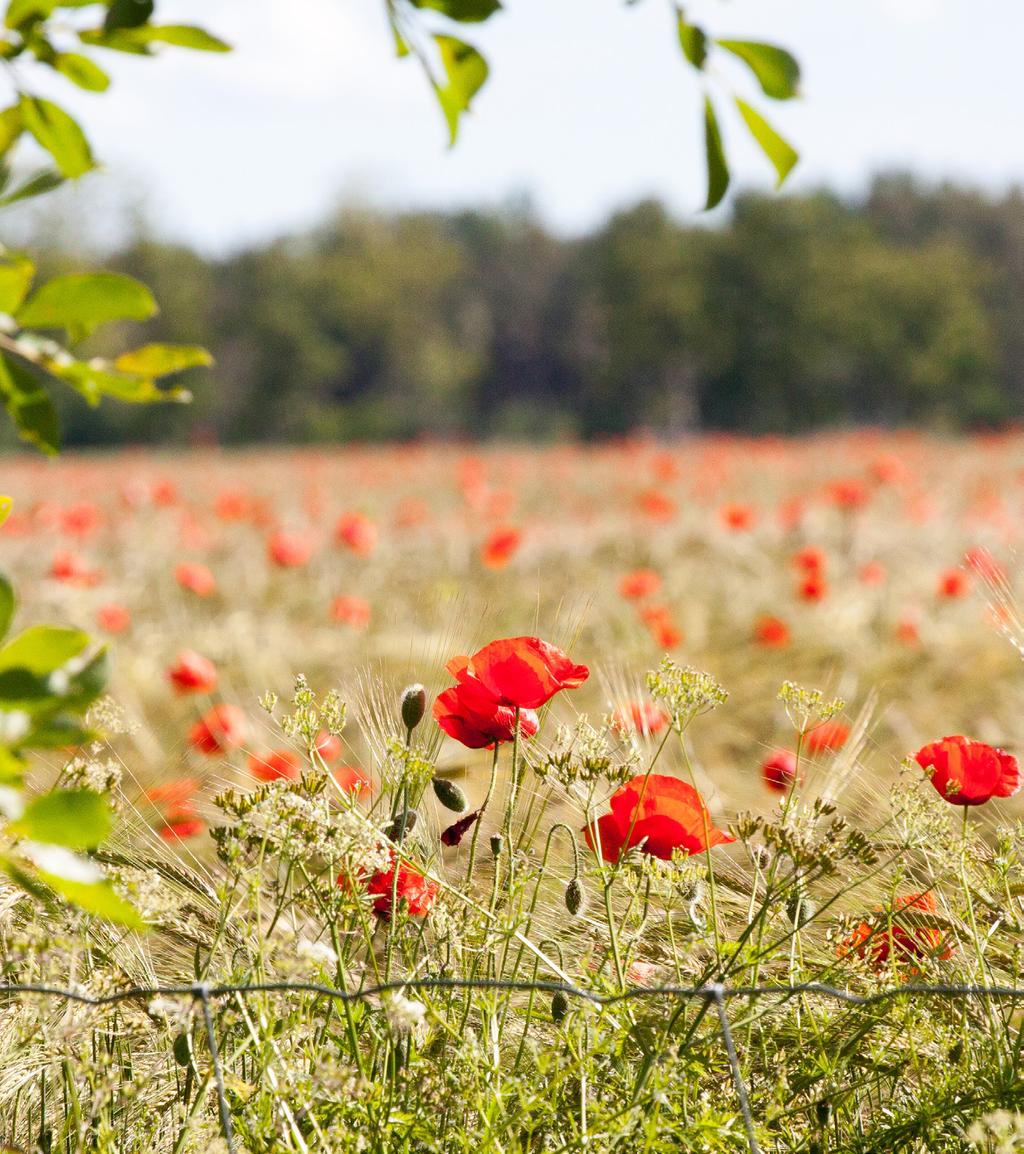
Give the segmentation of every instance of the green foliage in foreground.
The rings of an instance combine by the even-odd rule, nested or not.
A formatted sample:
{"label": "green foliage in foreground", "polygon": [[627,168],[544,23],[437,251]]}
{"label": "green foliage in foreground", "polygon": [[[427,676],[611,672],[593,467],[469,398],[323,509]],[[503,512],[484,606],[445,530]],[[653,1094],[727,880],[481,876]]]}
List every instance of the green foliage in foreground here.
{"label": "green foliage in foreground", "polygon": [[[395,709],[359,719],[377,734],[379,789],[367,804],[337,793],[314,749],[317,731],[344,723],[340,706],[298,685],[295,715],[275,718],[310,757],[305,779],[220,797],[216,863],[190,870],[178,859],[107,851],[119,890],[134,901],[153,928],[139,938],[84,915],[41,919],[31,900],[8,898],[0,945],[6,981],[66,984],[103,995],[135,984],[315,982],[346,990],[427,978],[565,980],[604,995],[632,986],[828,982],[863,994],[912,981],[1020,985],[1024,827],[989,828],[980,813],[967,821],[914,772],[893,790],[889,815],[875,828],[859,829],[839,812],[854,774],[864,727],[828,765],[815,766],[769,821],[739,818],[737,845],[666,863],[637,852],[611,867],[583,851],[574,866],[573,831],[599,811],[613,783],[654,763],[687,774],[706,719],[678,715],[664,744],[638,743],[587,721],[526,745],[517,773],[507,746],[496,763],[500,785],[478,839],[468,834],[457,852],[439,850],[438,831],[453,819],[431,796],[438,735],[410,739]],[[210,1002],[230,1121],[239,1150],[416,1152],[745,1151],[748,1147],[715,1013],[657,994],[600,1009],[541,993],[408,987],[343,1005],[314,992],[231,995]],[[1021,1011],[1008,1002],[897,1000],[867,1007],[843,1006],[809,995],[784,1001],[733,999],[728,1011],[763,1151],[988,1151],[1024,1125]],[[28,998],[8,1002],[0,1024],[0,1114],[6,1135],[23,1149],[113,1153],[223,1150],[206,1024],[190,996],[92,1010]],[[379,918],[357,880],[375,859],[398,800],[416,808],[420,819],[393,851],[437,879],[441,895],[426,917]],[[844,948],[852,929],[868,921],[877,942],[896,921],[925,945],[910,958],[894,950],[883,964]],[[909,890],[931,892],[937,912],[903,920],[898,899]],[[820,698],[789,685],[785,701],[812,704]],[[506,797],[506,781],[521,776],[526,787]],[[796,722],[801,731],[841,703]],[[501,827],[514,837],[487,847]]]}

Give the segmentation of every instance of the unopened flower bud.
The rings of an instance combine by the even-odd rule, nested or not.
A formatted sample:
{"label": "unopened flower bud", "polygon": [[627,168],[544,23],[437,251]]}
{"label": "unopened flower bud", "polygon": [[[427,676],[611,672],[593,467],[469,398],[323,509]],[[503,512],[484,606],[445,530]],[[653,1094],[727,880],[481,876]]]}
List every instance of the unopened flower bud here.
{"label": "unopened flower bud", "polygon": [[416,825],[419,816],[415,809],[407,809],[395,817],[385,830],[385,835],[392,841],[399,842],[403,840],[406,834],[410,833]]}
{"label": "unopened flower bud", "polygon": [[557,1024],[562,1023],[568,1014],[569,1008],[569,999],[566,993],[562,990],[558,990],[553,994],[551,1005],[551,1013],[553,1021]]}
{"label": "unopened flower bud", "polygon": [[401,715],[403,723],[407,730],[414,730],[423,718],[426,706],[426,692],[424,686],[420,684],[413,684],[406,688],[401,695]]}
{"label": "unopened flower bud", "polygon": [[582,884],[578,878],[573,878],[568,884],[565,893],[565,904],[568,911],[574,916],[580,913],[586,901],[586,894]]}
{"label": "unopened flower bud", "polygon": [[501,834],[495,834],[490,837],[490,847],[492,855],[495,859],[499,857],[503,848],[503,838]]}
{"label": "unopened flower bud", "polygon": [[467,800],[461,788],[448,778],[435,777],[432,781],[434,793],[441,805],[454,812],[461,813],[467,808]]}

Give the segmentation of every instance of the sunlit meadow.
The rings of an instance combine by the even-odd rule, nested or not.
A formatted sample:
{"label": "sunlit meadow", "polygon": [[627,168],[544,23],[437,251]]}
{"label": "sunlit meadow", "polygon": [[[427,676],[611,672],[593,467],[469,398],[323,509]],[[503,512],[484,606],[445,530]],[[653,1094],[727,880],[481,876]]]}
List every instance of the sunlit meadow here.
{"label": "sunlit meadow", "polygon": [[[130,930],[7,885],[0,890],[0,955],[7,983],[39,983],[101,996],[132,988],[304,984],[306,989],[225,993],[209,1000],[212,1036],[189,990],[95,1007],[20,995],[0,1009],[0,1141],[25,1151],[875,1151],[1013,1150],[1024,1146],[1020,1003],[987,995],[842,1004],[815,992],[689,999],[655,988],[783,987],[812,982],[863,995],[921,985],[1020,987],[1024,845],[1016,761],[1024,717],[1017,594],[1024,513],[1024,435],[960,439],[861,432],[798,441],[718,439],[536,448],[449,445],[7,459],[1,487],[14,501],[0,544],[20,596],[17,625],[53,621],[87,630],[114,655],[108,695],[92,708],[93,742],[34,755],[31,785],[98,790],[117,807],[113,834],[93,856],[149,927]],[[731,1069],[719,1009],[738,1059]]]}

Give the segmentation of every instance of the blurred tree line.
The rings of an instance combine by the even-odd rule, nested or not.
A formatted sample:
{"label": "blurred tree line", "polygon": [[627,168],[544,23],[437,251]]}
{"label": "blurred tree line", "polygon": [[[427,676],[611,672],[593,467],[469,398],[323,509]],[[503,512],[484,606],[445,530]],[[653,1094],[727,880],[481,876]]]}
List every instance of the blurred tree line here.
{"label": "blurred tree line", "polygon": [[[669,435],[700,428],[789,433],[837,423],[924,424],[953,428],[985,426],[1024,418],[1024,195],[1014,190],[998,200],[962,187],[924,187],[905,175],[878,178],[864,199],[852,203],[826,192],[792,197],[740,196],[727,223],[716,228],[679,222],[654,201],[618,213],[597,231],[575,240],[553,236],[529,210],[393,213],[348,207],[314,230],[217,260],[139,235],[103,264],[134,275],[152,286],[163,312],[138,330],[145,339],[196,342],[213,350],[216,368],[189,373],[195,404],[154,412],[113,405],[91,411],[72,398],[63,408],[67,443],[375,439],[417,436],[600,437],[643,427]],[[56,269],[75,262],[52,246],[47,259]]]}

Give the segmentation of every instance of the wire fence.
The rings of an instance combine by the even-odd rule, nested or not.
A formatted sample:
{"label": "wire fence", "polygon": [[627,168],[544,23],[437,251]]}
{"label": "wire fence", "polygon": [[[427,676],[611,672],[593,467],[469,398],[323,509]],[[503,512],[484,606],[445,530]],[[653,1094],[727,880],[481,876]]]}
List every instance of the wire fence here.
{"label": "wire fence", "polygon": [[0,984],[0,997],[38,995],[98,1007],[159,997],[190,997],[199,1004],[209,1050],[221,1129],[229,1154],[237,1154],[230,1109],[225,1090],[224,1072],[210,1003],[226,996],[266,993],[313,993],[345,1004],[392,992],[440,989],[485,990],[562,994],[602,1007],[655,997],[704,1002],[704,1008],[716,1007],[720,1036],[728,1060],[750,1154],[761,1154],[746,1082],[741,1068],[726,1007],[731,999],[773,997],[783,1001],[799,995],[815,995],[863,1008],[905,998],[1024,1000],[1024,987],[910,983],[868,994],[856,994],[825,983],[811,982],[780,986],[727,986],[717,983],[694,987],[668,985],[633,987],[616,994],[602,995],[564,982],[422,977],[393,981],[348,991],[317,983],[296,982],[214,985],[203,983],[175,986],[132,987],[106,995],[95,995],[44,984]]}

